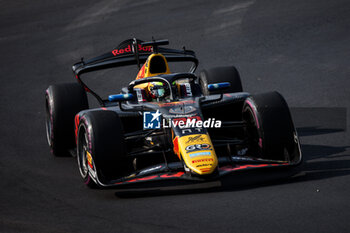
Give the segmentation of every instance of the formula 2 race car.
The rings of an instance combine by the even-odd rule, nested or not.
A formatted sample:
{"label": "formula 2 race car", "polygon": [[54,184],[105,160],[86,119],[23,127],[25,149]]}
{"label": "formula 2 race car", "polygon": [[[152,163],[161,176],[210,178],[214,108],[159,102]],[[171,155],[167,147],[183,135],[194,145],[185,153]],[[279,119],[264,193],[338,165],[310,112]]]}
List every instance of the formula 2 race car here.
{"label": "formula 2 race car", "polygon": [[[204,70],[198,76],[194,74],[199,62],[192,50],[178,50],[161,47],[168,44],[168,40],[155,40],[144,42],[135,38],[124,41],[115,50],[89,60],[83,60],[73,65],[73,71],[78,83],[51,85],[46,91],[46,123],[47,139],[53,155],[62,156],[69,154],[76,156],[81,176],[89,187],[112,187],[141,182],[178,179],[198,181],[206,181],[216,179],[227,174],[250,169],[261,169],[278,167],[287,168],[300,164],[302,159],[299,141],[286,101],[279,93],[275,92],[253,95],[243,91],[239,74],[235,67],[220,67]],[[81,78],[82,74],[98,70],[138,64],[139,72],[136,78],[118,94],[111,94],[105,100],[89,88]],[[181,73],[171,73],[167,62],[192,62],[189,72]],[[102,107],[90,109],[86,93],[92,94]]]}

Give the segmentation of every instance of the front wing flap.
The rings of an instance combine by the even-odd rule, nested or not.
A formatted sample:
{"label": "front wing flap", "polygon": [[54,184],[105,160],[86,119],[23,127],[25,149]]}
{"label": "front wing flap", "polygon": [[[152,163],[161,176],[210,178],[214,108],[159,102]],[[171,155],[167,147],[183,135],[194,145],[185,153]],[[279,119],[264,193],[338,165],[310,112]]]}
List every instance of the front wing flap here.
{"label": "front wing flap", "polygon": [[172,180],[180,180],[198,182],[206,182],[216,180],[222,177],[236,172],[259,169],[270,169],[275,168],[290,167],[296,165],[291,163],[285,162],[278,162],[274,163],[265,163],[255,164],[257,163],[246,164],[228,165],[218,168],[218,172],[208,177],[202,177],[193,175],[184,171],[184,169],[180,170],[173,171],[169,171],[169,163],[168,166],[164,164],[153,166],[130,175],[116,180],[113,180],[107,183],[101,183],[99,182],[101,186],[106,187],[116,187],[127,186],[133,184],[147,182],[152,182]]}

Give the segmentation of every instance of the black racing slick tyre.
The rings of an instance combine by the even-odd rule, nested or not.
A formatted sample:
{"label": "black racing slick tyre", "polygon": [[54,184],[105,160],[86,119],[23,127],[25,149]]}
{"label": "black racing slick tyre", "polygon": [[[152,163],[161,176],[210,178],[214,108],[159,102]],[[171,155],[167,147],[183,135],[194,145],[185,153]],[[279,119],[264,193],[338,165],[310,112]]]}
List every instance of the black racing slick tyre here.
{"label": "black racing slick tyre", "polygon": [[46,128],[47,140],[50,147],[51,151],[54,156],[69,156],[69,150],[75,148],[74,119],[75,115],[82,110],[89,108],[87,96],[83,87],[77,83],[66,83],[64,84],[51,85],[46,91],[45,100],[46,98]]}
{"label": "black racing slick tyre", "polygon": [[249,154],[253,154],[265,159],[267,159],[290,162],[292,154],[294,154],[295,146],[295,140],[296,134],[294,126],[288,106],[282,95],[277,92],[271,92],[267,93],[254,95],[246,99],[243,108],[243,119],[247,124],[247,134],[250,144],[249,150],[250,150]]}
{"label": "black racing slick tyre", "polygon": [[205,70],[203,70],[200,74],[199,79],[199,83],[201,87],[203,95],[216,94],[221,92],[219,91],[213,91],[209,93],[208,88],[208,84],[219,83],[224,82],[228,82],[232,85],[227,89],[224,92],[229,93],[242,92],[243,90],[241,81],[240,76],[237,70],[234,66],[229,66],[227,67],[218,67]]}
{"label": "black racing slick tyre", "polygon": [[86,185],[90,187],[95,187],[96,185],[102,187],[111,180],[118,178],[125,174],[128,168],[126,161],[126,148],[123,133],[122,123],[117,113],[110,111],[105,111],[101,110],[88,112],[82,116],[79,123],[77,139],[77,157],[79,169],[82,177]]}

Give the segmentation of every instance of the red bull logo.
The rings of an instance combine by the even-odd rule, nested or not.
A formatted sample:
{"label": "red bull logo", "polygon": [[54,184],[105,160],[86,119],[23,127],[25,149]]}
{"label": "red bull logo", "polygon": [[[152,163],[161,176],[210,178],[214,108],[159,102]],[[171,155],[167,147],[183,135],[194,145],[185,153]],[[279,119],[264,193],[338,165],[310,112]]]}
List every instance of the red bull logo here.
{"label": "red bull logo", "polygon": [[[112,51],[112,54],[115,56],[120,55],[126,53],[131,53],[132,51],[132,46],[129,44],[127,47],[123,48],[116,49]],[[150,46],[145,46],[145,47],[140,45],[139,43],[138,45],[138,51],[141,52],[152,52],[152,47]]]}

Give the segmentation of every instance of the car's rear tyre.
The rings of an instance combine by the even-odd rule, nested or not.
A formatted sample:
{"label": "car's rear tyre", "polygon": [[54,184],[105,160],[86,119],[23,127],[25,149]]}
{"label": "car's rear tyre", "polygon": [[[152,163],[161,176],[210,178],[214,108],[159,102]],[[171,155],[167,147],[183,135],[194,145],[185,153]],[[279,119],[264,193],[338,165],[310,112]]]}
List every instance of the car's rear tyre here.
{"label": "car's rear tyre", "polygon": [[63,84],[51,85],[46,91],[45,100],[46,98],[46,130],[47,140],[50,147],[51,151],[54,156],[69,156],[69,150],[75,147],[74,120],[75,115],[82,110],[88,109],[88,101],[86,93],[83,87],[77,83],[67,83]]}
{"label": "car's rear tyre", "polygon": [[99,186],[103,186],[103,184],[120,177],[126,173],[129,167],[127,162],[126,153],[126,148],[123,133],[123,129],[121,121],[117,113],[110,111],[91,111],[83,115],[80,120],[77,139],[77,157],[79,169],[84,182],[90,187],[96,187],[95,183]]}
{"label": "car's rear tyre", "polygon": [[226,93],[229,93],[242,92],[243,90],[241,81],[240,76],[237,70],[234,66],[229,66],[227,67],[218,67],[205,70],[202,71],[199,76],[199,83],[201,87],[203,95],[216,94],[221,92],[219,91],[213,92],[213,91],[209,93],[207,85],[209,84],[225,82],[229,82],[232,86],[225,90]]}
{"label": "car's rear tyre", "polygon": [[248,153],[267,159],[283,161],[290,161],[295,148],[295,139],[296,135],[294,126],[288,106],[282,95],[277,92],[271,92],[267,93],[254,95],[246,99],[243,108],[243,119],[247,124],[247,135],[249,139],[250,145]]}

